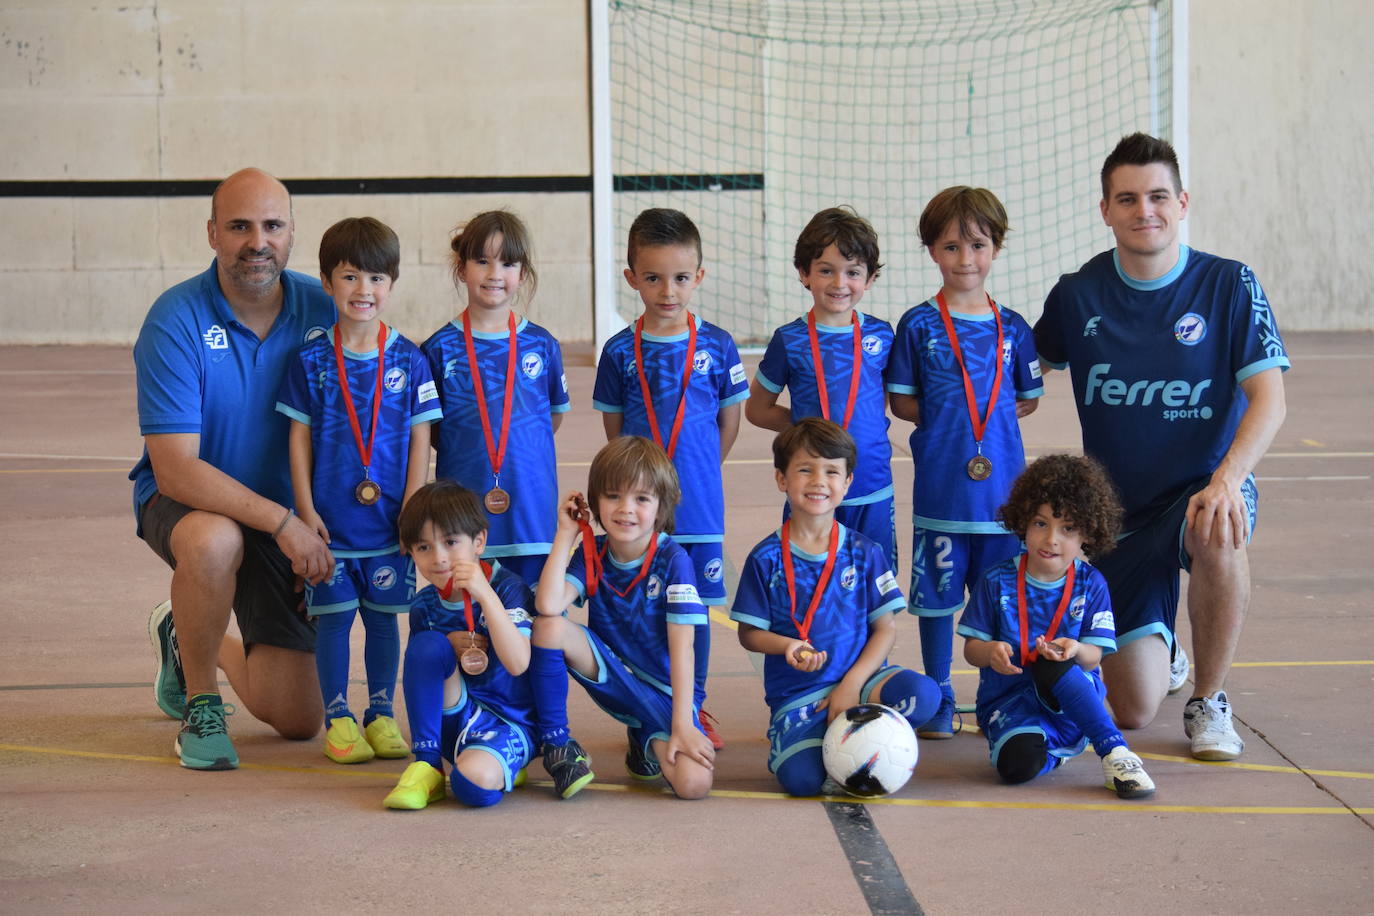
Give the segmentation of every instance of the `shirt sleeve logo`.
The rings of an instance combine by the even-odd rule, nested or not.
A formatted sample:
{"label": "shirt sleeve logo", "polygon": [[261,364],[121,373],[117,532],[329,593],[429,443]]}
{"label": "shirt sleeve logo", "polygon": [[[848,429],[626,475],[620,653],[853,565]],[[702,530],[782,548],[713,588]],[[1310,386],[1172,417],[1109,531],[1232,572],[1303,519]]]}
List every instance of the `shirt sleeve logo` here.
{"label": "shirt sleeve logo", "polygon": [[886,593],[894,590],[898,587],[895,575],[890,570],[884,572],[876,581],[876,587],[880,593]]}
{"label": "shirt sleeve logo", "polygon": [[731,368],[730,373],[731,383],[736,385],[745,383],[746,379],[746,372],[742,364],[737,363]]}
{"label": "shirt sleeve logo", "polygon": [[1094,630],[1109,630],[1115,633],[1114,614],[1110,611],[1102,611],[1095,614],[1092,620],[1090,629]]}
{"label": "shirt sleeve logo", "polygon": [[222,326],[215,324],[203,332],[203,339],[208,349],[213,350],[227,350],[229,345],[226,331]]}
{"label": "shirt sleeve logo", "polygon": [[417,392],[418,402],[423,403],[434,400],[438,397],[435,383],[432,380],[421,385]]}
{"label": "shirt sleeve logo", "polygon": [[680,583],[669,586],[667,590],[667,604],[701,604],[695,585],[688,583]]}

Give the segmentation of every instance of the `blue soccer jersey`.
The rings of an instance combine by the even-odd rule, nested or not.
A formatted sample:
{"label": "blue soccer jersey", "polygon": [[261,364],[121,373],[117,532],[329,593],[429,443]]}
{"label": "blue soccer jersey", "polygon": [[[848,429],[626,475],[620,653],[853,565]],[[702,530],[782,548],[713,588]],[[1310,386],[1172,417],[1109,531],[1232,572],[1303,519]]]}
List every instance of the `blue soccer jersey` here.
{"label": "blue soccer jersey", "polygon": [[[884,499],[893,494],[884,376],[892,350],[893,330],[887,321],[855,312],[860,320],[862,369],[851,421],[846,428],[858,446],[854,478],[843,505],[857,505]],[[792,422],[813,416],[823,416],[806,319],[805,315],[775,330],[754,378],[773,394],[787,388]],[[852,325],[834,326],[816,323],[817,341],[823,365],[830,419],[838,423],[843,422],[852,377],[854,348]]]}
{"label": "blue soccer jersey", "polygon": [[1231,445],[1248,401],[1238,383],[1269,368],[1287,369],[1290,364],[1267,298],[1253,272],[1245,265],[1181,246],[1178,264],[1164,276],[1149,282],[1134,281],[1121,270],[1115,249],[1097,255],[1075,273],[1062,276],[1050,293],[1035,330],[1036,346],[1047,365],[1070,368],[1085,451],[1103,462],[1117,487],[1126,510],[1125,530],[1132,531],[1166,507],[1192,482],[1212,474]]}
{"label": "blue soccer jersey", "polygon": [[[510,426],[499,486],[511,496],[506,513],[487,513],[489,528],[484,557],[548,554],[552,544],[558,501],[556,457],[551,414],[567,412],[570,404],[560,345],[545,329],[522,318],[517,325],[516,379],[513,388]],[[461,320],[454,320],[437,331],[422,345],[438,385],[444,413],[436,435],[436,476],[455,480],[477,493],[479,499],[496,484],[476,401]],[[508,332],[490,333],[473,331],[473,342],[494,443],[499,446],[508,356]]]}
{"label": "blue soccer jersey", "polygon": [[989,415],[980,452],[991,461],[991,475],[982,481],[970,478],[966,465],[978,452],[968,407],[962,373],[956,360],[935,299],[911,308],[899,321],[887,378],[887,391],[917,397],[921,420],[909,438],[916,471],[913,496],[913,526],[938,531],[984,534],[1005,534],[995,514],[1024,466],[1024,451],[1016,411],[1016,400],[1037,398],[1044,393],[1031,328],[1019,314],[998,304],[1003,333],[1001,360],[1004,373],[996,404],[988,410],[996,367],[997,325],[991,312],[976,316],[950,312],[957,338],[975,394],[980,418]]}
{"label": "blue soccer jersey", "polygon": [[[719,410],[748,398],[747,378],[734,341],[727,332],[698,318],[695,352],[681,430],[672,459],[682,485],[684,498],[676,510],[674,539],[686,543],[721,542],[724,536],[724,506],[718,419]],[[634,330],[631,326],[614,335],[603,348],[593,394],[593,407],[602,412],[623,414],[622,434],[652,438],[634,359]],[[682,389],[688,332],[670,338],[642,334],[645,372],[659,429],[659,439],[667,448]]]}
{"label": "blue soccer jersey", "polygon": [[330,548],[337,557],[371,556],[399,550],[396,522],[405,493],[412,426],[436,421],[443,415],[427,362],[416,346],[392,328],[388,328],[376,433],[371,432],[374,393],[378,386],[378,350],[358,353],[343,349],[349,388],[364,445],[372,438],[371,462],[366,476],[380,487],[381,497],[371,505],[362,505],[354,493],[364,474],[362,459],[340,387],[334,343],[338,326],[306,344],[287,371],[276,407],[277,411],[310,428],[313,460],[312,491],[315,508],[331,534]]}
{"label": "blue soccer jersey", "polygon": [[[1025,670],[1019,675],[1003,675],[987,667],[980,669],[980,681],[976,701],[980,714],[995,707],[1010,694],[1035,689],[1031,670],[1019,662],[1020,632],[1017,585],[1019,555],[987,569],[973,590],[957,628],[958,635],[985,641],[1003,641],[1013,646],[1012,661]],[[1074,560],[1075,577],[1069,603],[1055,634],[1100,647],[1104,655],[1116,651],[1115,628],[1111,602],[1104,577],[1082,558]],[[1037,636],[1046,634],[1062,596],[1065,580],[1042,582],[1027,574],[1026,593],[1029,647],[1033,648]]]}
{"label": "blue soccer jersey", "polygon": [[[301,346],[335,323],[335,307],[318,280],[292,271],[281,272],[283,299],[281,313],[263,340],[238,320],[220,289],[215,263],[204,272],[164,291],[149,311],[134,348],[141,435],[193,433],[199,435],[200,458],[267,499],[290,507],[293,502],[287,450],[289,420],[273,411],[284,374]],[[131,472],[135,514],[157,488],[147,450]]]}
{"label": "blue soccer jersey", "polygon": [[[905,608],[905,601],[883,550],[866,537],[841,526],[836,558],[829,581],[812,621],[808,642],[829,656],[820,671],[808,673],[793,669],[782,655],[767,655],[764,659],[765,700],[773,714],[826,697],[854,664],[868,641],[871,623]],[[780,531],[776,531],[754,546],[742,571],[731,614],[732,620],[791,638],[802,638],[793,617],[783,563]],[[791,544],[797,602],[796,619],[804,620],[827,556],[804,552]]]}
{"label": "blue soccer jersey", "polygon": [[[508,721],[534,731],[534,703],[527,673],[513,677],[497,657],[494,649],[488,648],[488,667],[480,674],[461,674],[467,691],[484,706]],[[451,601],[444,601],[432,584],[418,593],[411,604],[410,633],[431,629],[444,634],[468,630],[464,605],[460,593],[455,590]],[[532,631],[533,594],[521,577],[500,567],[499,561],[493,564],[489,580],[510,619],[522,636],[529,638]],[[485,609],[473,601],[474,631],[483,636],[490,638]]]}
{"label": "blue soccer jersey", "polygon": [[[690,557],[672,538],[660,533],[657,547],[647,575],[623,598],[611,588],[626,590],[639,573],[642,557],[623,565],[606,550],[603,560],[603,577],[593,597],[586,598],[586,567],[582,549],[574,550],[565,576],[588,606],[588,625],[640,679],[671,696],[670,660],[667,631],[668,623],[696,626],[709,624],[708,612],[698,595],[694,568]],[[597,552],[604,551],[606,537],[602,535],[596,538]],[[704,685],[697,684],[698,694]]]}

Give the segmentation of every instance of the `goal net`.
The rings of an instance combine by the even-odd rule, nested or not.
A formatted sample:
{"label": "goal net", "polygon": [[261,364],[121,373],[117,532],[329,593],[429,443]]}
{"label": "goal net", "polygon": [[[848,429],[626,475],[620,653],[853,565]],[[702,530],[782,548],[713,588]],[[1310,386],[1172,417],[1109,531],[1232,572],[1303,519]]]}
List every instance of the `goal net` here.
{"label": "goal net", "polygon": [[[860,308],[891,321],[938,290],[940,275],[916,237],[916,222],[926,202],[940,189],[957,183],[988,187],[1005,203],[1012,227],[989,281],[989,292],[1033,321],[1055,279],[1111,243],[1096,211],[1100,163],[1121,135],[1143,129],[1182,144],[1174,98],[1177,0],[965,0],[959,3],[900,0],[614,0],[609,4],[610,124],[616,273],[623,265],[625,233],[639,210],[652,206],[678,207],[702,229],[707,279],[693,301],[694,310],[732,333],[741,347],[763,345],[775,327],[805,311],[811,303],[790,263],[794,240],[814,212],[828,206],[850,204],[877,228],[885,268]],[[640,313],[639,302],[621,280],[613,306],[622,322]]]}

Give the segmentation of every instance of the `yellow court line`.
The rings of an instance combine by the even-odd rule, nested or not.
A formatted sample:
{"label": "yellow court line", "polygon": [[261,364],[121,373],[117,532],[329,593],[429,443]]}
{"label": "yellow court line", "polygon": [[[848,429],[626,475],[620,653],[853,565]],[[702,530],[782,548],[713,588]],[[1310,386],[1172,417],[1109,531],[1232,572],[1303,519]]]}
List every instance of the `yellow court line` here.
{"label": "yellow court line", "polygon": [[738,631],[738,623],[730,618],[726,613],[713,606],[709,612],[710,618],[715,622],[727,627],[732,630]]}
{"label": "yellow court line", "polygon": [[1139,757],[1160,761],[1251,771],[1369,780],[1374,780],[1374,773],[1355,771],[1308,769],[1288,765],[1271,765],[1225,761],[1206,761],[1188,757],[1138,752]]}
{"label": "yellow court line", "polygon": [[1236,668],[1292,667],[1345,666],[1363,666],[1374,665],[1374,660],[1332,660],[1328,661],[1317,660],[1313,661],[1277,661],[1233,662],[1231,667]]}
{"label": "yellow court line", "polygon": [[[886,797],[860,800],[864,805],[961,809],[1014,810],[1200,813],[1237,814],[1344,814],[1352,812],[1361,815],[1374,814],[1374,808],[1348,808],[1340,806],[1196,806],[1111,802],[1093,803],[1005,801],[941,800]],[[171,766],[180,765],[176,758],[144,755],[121,754],[8,744],[0,744],[0,751],[148,763]],[[239,770],[353,777],[360,777],[380,781],[392,781],[401,773],[370,770],[240,763]],[[830,801],[856,802],[848,796],[819,796],[811,798],[798,798],[779,792],[713,789],[711,797],[753,800],[772,800],[794,802]],[[613,783],[592,783],[587,789],[605,792],[651,791],[665,794],[669,789],[644,787]],[[529,780],[529,786],[551,787],[551,780]],[[1259,770],[1258,765],[1246,765]]]}

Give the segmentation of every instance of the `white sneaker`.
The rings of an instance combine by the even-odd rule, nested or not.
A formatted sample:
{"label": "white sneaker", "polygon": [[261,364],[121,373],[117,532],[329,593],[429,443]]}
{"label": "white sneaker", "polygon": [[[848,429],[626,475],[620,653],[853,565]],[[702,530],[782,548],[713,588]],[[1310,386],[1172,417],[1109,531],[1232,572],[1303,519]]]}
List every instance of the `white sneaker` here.
{"label": "white sneaker", "polygon": [[1170,674],[1168,694],[1173,695],[1181,691],[1187,684],[1187,680],[1190,668],[1189,659],[1181,644],[1175,642],[1175,649],[1173,658],[1170,664]]}
{"label": "white sneaker", "polygon": [[1234,729],[1229,701],[1224,691],[1217,691],[1214,695],[1195,698],[1188,701],[1184,713],[1184,731],[1191,740],[1191,754],[1198,759],[1212,761],[1227,761],[1237,759],[1245,745]]}
{"label": "white sneaker", "polygon": [[1112,749],[1102,760],[1106,787],[1115,791],[1118,797],[1125,799],[1141,798],[1151,795],[1155,792],[1155,785],[1144,769],[1141,759],[1126,746],[1121,745]]}

